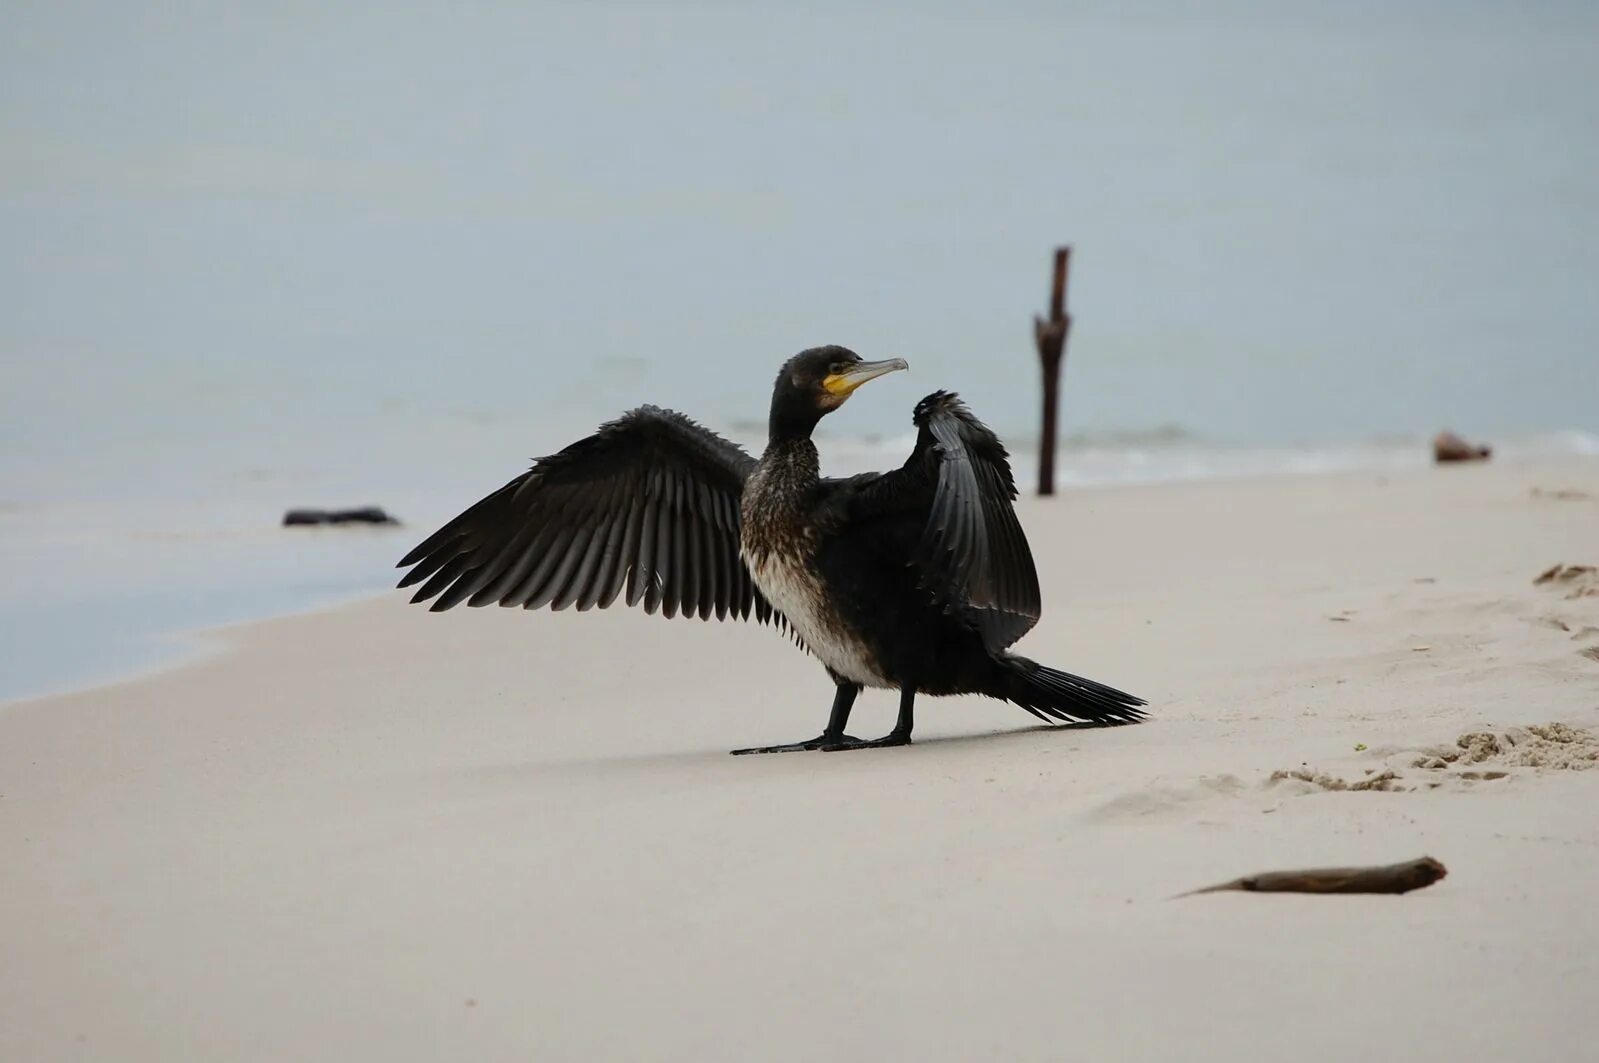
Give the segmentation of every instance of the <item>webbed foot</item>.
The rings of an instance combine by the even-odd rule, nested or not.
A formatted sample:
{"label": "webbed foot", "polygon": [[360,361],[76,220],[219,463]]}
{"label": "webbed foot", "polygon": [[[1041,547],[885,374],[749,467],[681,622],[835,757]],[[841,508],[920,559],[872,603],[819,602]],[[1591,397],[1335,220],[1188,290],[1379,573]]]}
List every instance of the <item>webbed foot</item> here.
{"label": "webbed foot", "polygon": [[850,744],[831,747],[835,749],[866,749],[910,745],[911,741],[910,733],[903,733],[896,730],[880,738],[868,741],[856,740],[851,740]]}
{"label": "webbed foot", "polygon": [[805,751],[833,751],[853,748],[865,744],[860,740],[848,735],[830,735],[825,733],[812,739],[794,743],[731,750],[732,755],[760,754]]}
{"label": "webbed foot", "polygon": [[847,735],[821,735],[813,739],[802,742],[732,750],[732,755],[759,754],[804,751],[834,751],[891,747],[911,744],[910,736],[897,731],[876,740],[863,740]]}

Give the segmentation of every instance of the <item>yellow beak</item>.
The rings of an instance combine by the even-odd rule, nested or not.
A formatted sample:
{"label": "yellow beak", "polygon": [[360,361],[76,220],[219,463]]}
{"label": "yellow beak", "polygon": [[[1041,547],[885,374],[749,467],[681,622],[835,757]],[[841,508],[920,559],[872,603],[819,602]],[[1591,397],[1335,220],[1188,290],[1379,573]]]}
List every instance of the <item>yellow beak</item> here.
{"label": "yellow beak", "polygon": [[904,359],[895,358],[879,361],[865,361],[853,364],[841,373],[830,374],[821,381],[824,388],[831,394],[838,396],[847,396],[863,384],[891,372],[908,369],[908,364]]}

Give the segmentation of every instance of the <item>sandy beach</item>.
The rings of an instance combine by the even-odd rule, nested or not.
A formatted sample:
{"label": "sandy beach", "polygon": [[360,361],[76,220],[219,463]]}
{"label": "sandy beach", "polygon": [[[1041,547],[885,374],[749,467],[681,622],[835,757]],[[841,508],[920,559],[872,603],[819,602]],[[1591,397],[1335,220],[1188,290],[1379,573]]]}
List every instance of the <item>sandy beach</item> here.
{"label": "sandy beach", "polygon": [[[1040,729],[1017,708],[979,699],[924,701],[911,748],[733,759],[727,749],[812,735],[825,717],[831,687],[817,665],[769,630],[612,611],[575,614],[409,609],[402,596],[216,632],[206,659],[154,677],[0,709],[0,1060],[1098,1059],[1575,1059],[1593,1050],[1599,973],[1599,583],[1588,573],[1534,584],[1555,563],[1599,565],[1599,461],[1575,461],[1086,490],[1021,504],[1045,592],[1045,618],[1020,651],[1149,698],[1149,723],[1108,730]],[[1427,854],[1448,865],[1444,882],[1406,897],[1172,896],[1260,869],[1394,862]],[[868,691],[857,710],[856,734],[887,731],[894,698]]]}

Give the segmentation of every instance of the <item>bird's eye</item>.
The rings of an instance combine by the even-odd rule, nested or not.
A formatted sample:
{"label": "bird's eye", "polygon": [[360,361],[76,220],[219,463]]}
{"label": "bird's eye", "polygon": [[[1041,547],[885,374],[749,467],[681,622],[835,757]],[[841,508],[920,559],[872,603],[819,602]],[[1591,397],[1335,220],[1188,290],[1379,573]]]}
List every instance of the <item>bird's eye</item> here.
{"label": "bird's eye", "polygon": [[844,372],[847,367],[845,363],[841,362],[835,362],[830,365],[829,370],[830,374],[836,375]]}

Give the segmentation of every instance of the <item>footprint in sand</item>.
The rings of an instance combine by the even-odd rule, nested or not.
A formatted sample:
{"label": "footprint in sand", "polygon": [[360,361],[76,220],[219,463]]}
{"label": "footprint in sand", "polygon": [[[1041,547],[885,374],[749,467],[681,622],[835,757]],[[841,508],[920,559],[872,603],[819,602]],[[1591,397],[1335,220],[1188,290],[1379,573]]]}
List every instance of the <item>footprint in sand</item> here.
{"label": "footprint in sand", "polygon": [[[1563,563],[1552,566],[1534,579],[1534,585],[1565,592],[1564,597],[1571,600],[1599,597],[1599,567],[1588,565],[1568,565]],[[1536,624],[1568,633],[1572,641],[1589,642],[1599,638],[1599,626],[1571,621],[1550,613],[1537,619]],[[1579,655],[1591,660],[1599,661],[1599,646],[1587,646],[1578,650]]]}
{"label": "footprint in sand", "polygon": [[1547,489],[1535,487],[1531,491],[1532,497],[1561,501],[1584,501],[1591,500],[1595,497],[1586,492],[1575,489]]}
{"label": "footprint in sand", "polygon": [[1534,585],[1565,591],[1565,598],[1571,600],[1599,595],[1599,569],[1591,565],[1570,565],[1558,563],[1534,578]]}
{"label": "footprint in sand", "polygon": [[1571,640],[1584,642],[1599,639],[1599,626],[1587,624],[1574,628],[1572,623],[1553,615],[1538,618],[1536,622],[1539,626],[1546,627],[1569,634]]}
{"label": "footprint in sand", "polygon": [[1389,768],[1379,772],[1373,771],[1364,778],[1352,781],[1339,778],[1326,773],[1302,769],[1273,771],[1266,784],[1269,788],[1284,783],[1297,783],[1305,785],[1298,787],[1301,793],[1355,791],[1392,792],[1410,789],[1402,784],[1397,773]]}
{"label": "footprint in sand", "polygon": [[1192,784],[1184,786],[1154,786],[1124,794],[1103,803],[1088,811],[1087,816],[1091,821],[1109,823],[1128,823],[1167,818],[1180,814],[1186,814],[1214,799],[1236,797],[1248,789],[1243,781],[1231,774],[1202,777]]}
{"label": "footprint in sand", "polygon": [[[1571,641],[1580,642],[1590,642],[1599,637],[1599,627],[1587,624],[1573,631],[1572,624],[1557,616],[1550,615],[1538,618],[1535,622],[1538,626],[1549,628],[1569,635]],[[1599,662],[1599,646],[1586,646],[1577,651],[1578,655]]]}

